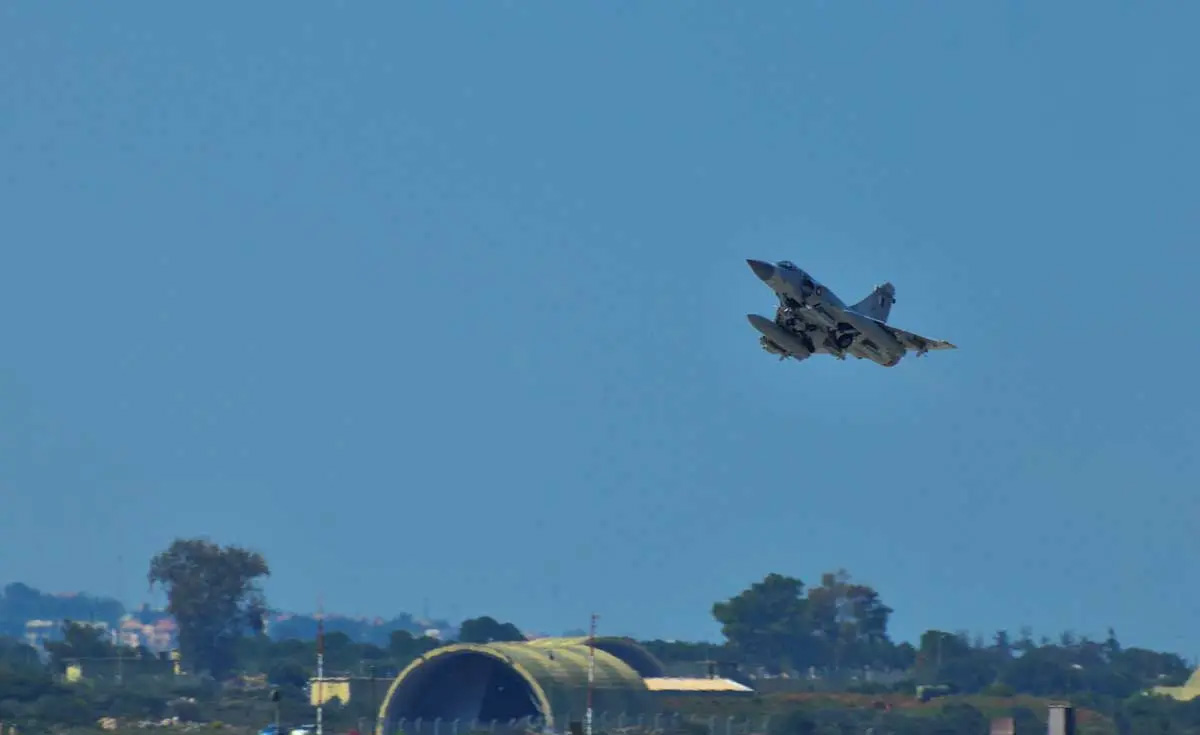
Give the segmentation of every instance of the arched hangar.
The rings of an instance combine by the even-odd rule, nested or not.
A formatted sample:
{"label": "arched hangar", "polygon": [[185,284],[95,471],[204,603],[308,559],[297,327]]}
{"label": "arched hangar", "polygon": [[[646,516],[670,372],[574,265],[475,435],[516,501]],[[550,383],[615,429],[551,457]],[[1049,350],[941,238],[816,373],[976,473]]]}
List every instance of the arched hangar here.
{"label": "arched hangar", "polygon": [[[530,641],[481,644],[454,644],[433,650],[406,667],[392,683],[381,706],[377,735],[393,735],[402,721],[505,721],[529,717],[542,721],[546,727],[562,731],[570,720],[582,720],[587,700],[589,647],[587,638],[547,638]],[[632,640],[620,638],[596,638],[595,643],[594,711],[631,716],[653,712],[655,695],[678,689],[695,690],[696,683],[664,678],[664,667],[653,655]],[[727,685],[712,688],[728,691]]]}

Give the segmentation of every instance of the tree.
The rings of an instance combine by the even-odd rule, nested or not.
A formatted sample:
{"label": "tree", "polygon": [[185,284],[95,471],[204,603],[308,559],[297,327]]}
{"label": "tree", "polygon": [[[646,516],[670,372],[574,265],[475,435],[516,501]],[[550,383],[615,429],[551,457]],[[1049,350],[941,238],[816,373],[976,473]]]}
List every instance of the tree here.
{"label": "tree", "polygon": [[1013,655],[1013,644],[1007,631],[1005,630],[999,630],[994,634],[993,643],[993,649],[1002,660],[1007,661],[1011,659]]}
{"label": "tree", "polygon": [[[0,670],[19,671],[35,671],[41,668],[41,662],[37,650],[31,646],[16,640],[0,638]],[[0,691],[4,691],[4,687],[0,684]]]}
{"label": "tree", "polygon": [[952,702],[944,704],[941,709],[942,721],[939,730],[950,733],[968,735],[982,735],[989,731],[988,720],[981,711],[965,702]]}
{"label": "tree", "polygon": [[96,626],[78,623],[67,620],[62,625],[63,641],[48,642],[45,647],[52,656],[55,663],[60,669],[70,660],[103,659],[116,657],[118,648],[110,642],[102,630]]}
{"label": "tree", "polygon": [[[705,642],[669,641],[657,640],[640,641],[641,645],[662,663],[667,664],[683,662],[691,663],[707,661],[713,659],[724,661],[735,661],[738,657],[734,656],[732,651],[725,645],[716,644]],[[584,631],[579,635],[586,636],[588,632]]]}
{"label": "tree", "polygon": [[747,661],[762,664],[774,672],[817,665],[834,667],[871,665],[904,666],[911,660],[912,650],[900,651],[887,637],[887,623],[892,610],[882,603],[878,593],[868,585],[852,583],[846,570],[823,574],[819,585],[807,589],[799,579],[778,574],[770,574],[735,597],[713,605],[713,612],[731,648]]}
{"label": "tree", "polygon": [[404,666],[419,656],[438,647],[441,643],[436,639],[426,636],[415,636],[407,630],[396,630],[391,633],[387,652],[399,666]]}
{"label": "tree", "polygon": [[1001,673],[1011,667],[1012,658],[1006,651],[1007,635],[1002,632],[996,634],[997,643],[991,646],[972,645],[965,634],[951,634],[944,631],[928,630],[921,636],[916,672],[919,683],[951,685],[958,693],[974,693],[990,687],[993,694],[1009,690],[998,683]]}
{"label": "tree", "polygon": [[1107,630],[1107,635],[1103,645],[1104,654],[1107,661],[1111,661],[1122,652],[1122,647],[1118,640],[1114,629],[1110,626]]}
{"label": "tree", "polygon": [[1017,642],[1014,646],[1014,650],[1022,654],[1026,653],[1036,648],[1036,644],[1033,639],[1033,632],[1031,627],[1026,625],[1021,627],[1019,631],[1019,636]]}
{"label": "tree", "polygon": [[270,574],[268,565],[260,554],[233,546],[223,548],[204,539],[178,539],[151,561],[148,578],[152,588],[157,585],[164,587],[168,597],[168,610],[178,622],[180,649],[183,660],[193,671],[206,671],[220,680],[230,673],[236,661],[236,644],[245,628],[261,633],[264,624],[265,602],[257,580]]}
{"label": "tree", "polygon": [[751,660],[760,662],[777,671],[814,663],[813,639],[808,618],[808,602],[803,597],[804,583],[798,579],[773,572],[731,599],[713,604],[713,617],[722,625],[722,632],[731,645],[745,654]]}
{"label": "tree", "polygon": [[458,639],[465,643],[484,643],[504,641],[526,641],[525,637],[516,626],[511,623],[501,623],[489,616],[483,616],[464,621],[460,627]]}
{"label": "tree", "polygon": [[850,583],[850,575],[844,570],[822,575],[821,584],[807,590],[808,615],[814,632],[824,644],[826,661],[836,669],[845,664],[856,665],[875,663],[882,659],[881,649],[890,643],[887,634],[887,625],[892,610],[882,603],[877,592],[869,586]]}

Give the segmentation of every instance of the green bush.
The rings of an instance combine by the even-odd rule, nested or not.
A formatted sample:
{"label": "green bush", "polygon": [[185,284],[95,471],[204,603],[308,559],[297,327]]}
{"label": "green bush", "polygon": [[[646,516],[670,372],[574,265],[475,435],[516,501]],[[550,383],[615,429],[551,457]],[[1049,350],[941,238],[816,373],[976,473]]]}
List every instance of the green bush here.
{"label": "green bush", "polygon": [[1009,698],[1015,696],[1016,692],[1014,688],[1008,684],[997,682],[985,687],[981,693],[986,696]]}

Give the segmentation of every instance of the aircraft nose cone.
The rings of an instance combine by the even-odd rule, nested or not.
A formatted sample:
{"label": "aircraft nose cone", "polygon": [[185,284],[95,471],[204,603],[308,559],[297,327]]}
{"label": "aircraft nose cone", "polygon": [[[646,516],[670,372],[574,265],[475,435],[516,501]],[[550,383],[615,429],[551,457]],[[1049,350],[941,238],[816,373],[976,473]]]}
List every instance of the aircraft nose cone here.
{"label": "aircraft nose cone", "polygon": [[769,263],[758,260],[751,259],[747,259],[748,264],[757,277],[764,281],[769,280],[773,275],[775,271],[775,267]]}

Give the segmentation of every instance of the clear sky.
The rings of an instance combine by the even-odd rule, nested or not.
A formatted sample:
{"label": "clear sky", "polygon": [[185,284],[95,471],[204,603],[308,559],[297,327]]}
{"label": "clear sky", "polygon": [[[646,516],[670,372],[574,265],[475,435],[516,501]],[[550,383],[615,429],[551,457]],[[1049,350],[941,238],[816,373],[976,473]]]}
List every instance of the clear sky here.
{"label": "clear sky", "polygon": [[[147,560],[181,534],[259,548],[274,568],[267,594],[281,608],[386,615],[408,610],[459,619],[485,613],[543,633],[583,627],[594,610],[607,633],[717,639],[710,606],[773,571],[811,579],[843,566],[895,607],[893,633],[910,640],[927,628],[1103,634],[1110,624],[1126,642],[1200,654],[1200,591],[1189,574],[1197,549],[1196,283],[1200,275],[1198,5],[1182,3],[779,3],[258,3],[227,6],[16,2],[0,5],[0,580],[146,600]],[[760,349],[746,313],[773,314],[774,298],[746,267],[745,258],[791,259],[853,302],[885,279],[897,284],[894,324],[961,347],[886,369],[866,361],[781,363]]]}

